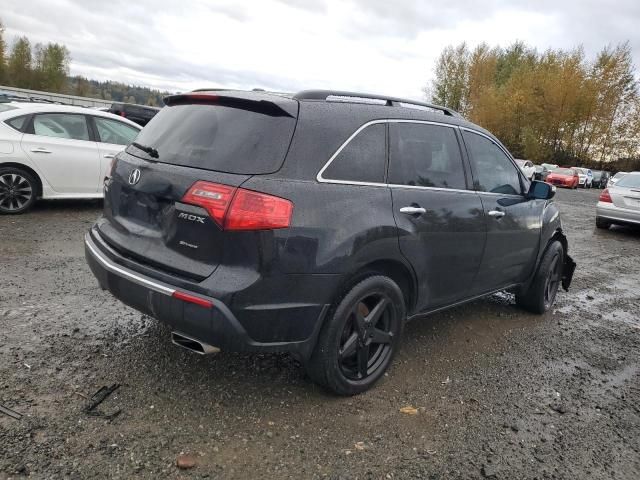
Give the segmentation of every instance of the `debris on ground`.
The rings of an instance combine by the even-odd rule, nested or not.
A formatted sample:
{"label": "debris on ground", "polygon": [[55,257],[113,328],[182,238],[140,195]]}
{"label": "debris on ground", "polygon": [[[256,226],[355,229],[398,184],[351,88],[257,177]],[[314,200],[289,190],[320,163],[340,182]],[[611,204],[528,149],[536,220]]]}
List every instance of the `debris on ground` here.
{"label": "debris on ground", "polygon": [[399,411],[404,414],[411,415],[417,415],[418,413],[418,409],[414,407],[410,406],[401,407]]}
{"label": "debris on ground", "polygon": [[0,413],[2,413],[15,419],[19,420],[22,418],[22,414],[21,414],[2,405],[0,405]]}
{"label": "debris on ground", "polygon": [[114,384],[109,387],[105,386],[102,387],[92,395],[84,409],[85,413],[89,415],[103,417],[110,420],[117,416],[122,412],[119,408],[108,414],[95,410],[97,406],[104,402],[108,397],[120,387],[120,384]]}
{"label": "debris on ground", "polygon": [[179,454],[176,460],[176,466],[180,469],[189,469],[194,468],[196,464],[196,460],[195,456],[188,454]]}

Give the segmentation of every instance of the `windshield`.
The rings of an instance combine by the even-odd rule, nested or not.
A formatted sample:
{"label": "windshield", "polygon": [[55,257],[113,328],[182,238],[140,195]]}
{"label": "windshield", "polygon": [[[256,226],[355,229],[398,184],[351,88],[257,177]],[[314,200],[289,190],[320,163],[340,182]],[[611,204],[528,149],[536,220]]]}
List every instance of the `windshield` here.
{"label": "windshield", "polygon": [[626,175],[626,173],[622,172],[618,172],[611,178],[618,180]]}
{"label": "windshield", "polygon": [[278,116],[226,106],[206,104],[185,104],[164,107],[141,132],[136,139],[136,146],[130,146],[127,151],[131,154],[159,162],[238,174],[262,174],[276,172],[283,162],[293,134],[296,120],[289,116]]}
{"label": "windshield", "polygon": [[626,175],[622,178],[616,183],[616,187],[639,188],[640,188],[640,173],[638,174],[632,174]]}
{"label": "windshield", "polygon": [[575,173],[573,169],[560,168],[553,170],[553,174],[564,175],[573,176]]}

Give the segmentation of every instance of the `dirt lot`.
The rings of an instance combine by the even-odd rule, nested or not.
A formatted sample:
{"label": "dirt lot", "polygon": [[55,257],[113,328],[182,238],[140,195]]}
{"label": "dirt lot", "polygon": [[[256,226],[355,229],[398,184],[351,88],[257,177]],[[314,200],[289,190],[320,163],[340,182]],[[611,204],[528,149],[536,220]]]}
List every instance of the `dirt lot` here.
{"label": "dirt lot", "polygon": [[[407,326],[404,345],[387,377],[372,392],[353,398],[334,398],[310,383],[289,356],[224,354],[202,358],[171,345],[167,329],[119,303],[98,288],[83,258],[82,236],[101,211],[98,203],[46,203],[25,216],[0,218],[0,403],[25,415],[19,420],[0,414],[0,479],[29,477],[36,478],[408,478],[445,479],[495,477],[505,479],[640,479],[640,232],[622,228],[596,232],[594,225],[594,208],[598,191],[560,191],[557,195],[574,258],[579,264],[571,291],[559,295],[557,308],[542,318],[519,311],[506,293],[413,322]],[[114,382],[123,385],[98,408],[107,414],[121,408],[121,414],[111,420],[82,413],[86,395]],[[178,470],[174,463],[181,452],[195,455],[196,465],[192,470]],[[404,405],[418,408],[417,416],[398,412]]]}

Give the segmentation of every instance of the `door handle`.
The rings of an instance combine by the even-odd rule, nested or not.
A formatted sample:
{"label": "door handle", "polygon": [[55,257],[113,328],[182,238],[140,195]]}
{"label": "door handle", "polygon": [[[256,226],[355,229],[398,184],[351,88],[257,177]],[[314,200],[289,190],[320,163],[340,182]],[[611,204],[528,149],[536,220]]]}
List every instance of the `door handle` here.
{"label": "door handle", "polygon": [[426,213],[426,209],[421,207],[407,206],[400,208],[399,212],[409,215],[418,215]]}
{"label": "door handle", "polygon": [[108,153],[110,154],[104,154],[103,158],[104,157],[106,159],[111,159],[115,158],[115,154]]}
{"label": "door handle", "polygon": [[50,150],[40,147],[41,148],[37,148],[31,149],[31,152],[36,153],[43,153],[47,154],[52,153]]}
{"label": "door handle", "polygon": [[492,210],[488,212],[489,217],[490,216],[498,219],[503,217],[505,216],[505,212],[496,210]]}

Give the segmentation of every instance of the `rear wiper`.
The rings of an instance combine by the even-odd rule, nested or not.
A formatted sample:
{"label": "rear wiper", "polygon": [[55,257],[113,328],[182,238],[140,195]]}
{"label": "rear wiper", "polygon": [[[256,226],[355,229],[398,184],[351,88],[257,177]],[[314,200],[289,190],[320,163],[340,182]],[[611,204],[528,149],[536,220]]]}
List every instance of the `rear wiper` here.
{"label": "rear wiper", "polygon": [[143,151],[153,158],[159,158],[159,154],[157,150],[155,148],[148,146],[146,146],[136,142],[132,142],[131,145]]}

